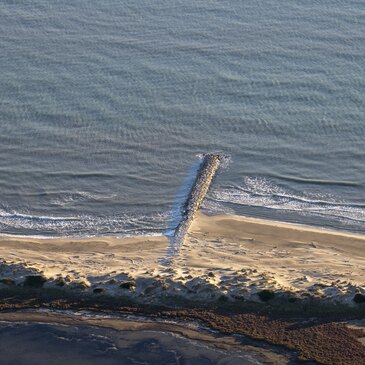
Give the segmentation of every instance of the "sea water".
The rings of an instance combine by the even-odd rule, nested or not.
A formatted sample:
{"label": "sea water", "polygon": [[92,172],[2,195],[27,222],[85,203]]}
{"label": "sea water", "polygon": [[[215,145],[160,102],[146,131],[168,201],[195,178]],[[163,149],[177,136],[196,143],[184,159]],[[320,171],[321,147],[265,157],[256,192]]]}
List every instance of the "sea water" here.
{"label": "sea water", "polygon": [[37,0],[3,0],[0,8],[0,234],[67,236],[159,234],[170,228],[171,210],[183,201],[186,190],[182,184],[202,153],[222,151],[228,158],[215,181],[203,208],[209,213],[239,214],[365,233],[365,2],[356,0],[230,1],[170,0],[142,1],[88,0],[59,1]]}

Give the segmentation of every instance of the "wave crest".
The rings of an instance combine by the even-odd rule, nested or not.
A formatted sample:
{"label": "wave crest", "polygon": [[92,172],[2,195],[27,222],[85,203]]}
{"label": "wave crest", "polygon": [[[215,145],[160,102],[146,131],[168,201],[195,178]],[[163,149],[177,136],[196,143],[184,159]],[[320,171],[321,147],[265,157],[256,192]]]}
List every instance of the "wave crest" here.
{"label": "wave crest", "polygon": [[10,213],[0,209],[0,233],[14,235],[51,236],[76,236],[80,237],[113,235],[118,236],[145,235],[149,235],[161,234],[165,228],[165,222],[169,213],[135,214],[122,214],[110,216],[83,216],[71,217],[49,216],[39,216],[14,212]]}
{"label": "wave crest", "polygon": [[285,211],[294,211],[303,215],[307,215],[320,216],[342,220],[349,220],[359,222],[365,222],[365,204],[357,203],[353,203],[337,200],[335,196],[327,195],[319,195],[299,194],[293,191],[287,190],[264,178],[248,176],[244,178],[244,183],[242,186],[238,185],[233,185],[224,187],[213,192],[210,196],[213,202],[230,203],[245,206],[260,207]]}

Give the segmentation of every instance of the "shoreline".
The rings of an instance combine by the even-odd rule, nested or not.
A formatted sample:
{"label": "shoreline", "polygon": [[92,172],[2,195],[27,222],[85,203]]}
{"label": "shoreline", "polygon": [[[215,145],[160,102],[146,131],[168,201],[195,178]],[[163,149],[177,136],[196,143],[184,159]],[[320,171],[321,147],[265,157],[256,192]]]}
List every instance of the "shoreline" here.
{"label": "shoreline", "polygon": [[[198,215],[214,218],[215,217],[233,219],[237,219],[243,221],[270,226],[275,226],[285,228],[294,228],[301,229],[312,232],[326,233],[357,238],[365,238],[365,233],[358,233],[354,231],[343,229],[330,228],[325,226],[307,224],[305,223],[291,222],[253,216],[233,214],[229,213],[221,213],[217,214],[206,211],[203,208],[201,212],[197,212]],[[146,238],[155,237],[171,237],[171,235],[167,235],[163,233],[154,232],[141,234],[115,234],[93,235],[68,235],[64,236],[28,235],[9,234],[0,232],[0,240],[4,238],[47,240],[61,240],[65,239],[76,240],[86,240],[95,238],[110,239]]]}
{"label": "shoreline", "polygon": [[0,233],[0,238],[9,238],[32,239],[46,240],[50,239],[52,240],[62,239],[85,240],[95,238],[107,238],[118,239],[131,238],[145,237],[147,238],[152,237],[156,237],[167,236],[159,233],[128,235],[130,234],[122,235],[117,234],[113,235],[106,234],[108,235],[84,235],[56,236],[34,235],[24,235],[8,234],[4,234]]}
{"label": "shoreline", "polygon": [[340,235],[352,237],[365,238],[365,233],[359,233],[349,230],[342,229],[330,228],[323,226],[318,225],[314,225],[303,223],[283,221],[273,219],[257,217],[244,215],[232,214],[212,214],[208,212],[204,212],[204,208],[202,212],[198,214],[208,217],[217,217],[222,218],[227,217],[231,219],[237,219],[243,221],[265,225],[271,226],[275,226],[285,228],[292,228],[303,229],[308,231],[315,232],[331,233],[335,235]]}

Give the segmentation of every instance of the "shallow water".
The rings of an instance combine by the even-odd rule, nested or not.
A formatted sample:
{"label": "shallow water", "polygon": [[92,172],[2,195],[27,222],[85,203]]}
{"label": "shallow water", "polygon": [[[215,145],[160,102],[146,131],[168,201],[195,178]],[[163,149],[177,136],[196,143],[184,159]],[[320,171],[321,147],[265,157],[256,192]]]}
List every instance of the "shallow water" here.
{"label": "shallow water", "polygon": [[253,354],[233,351],[228,352],[214,349],[207,346],[203,343],[192,341],[167,332],[142,331],[118,331],[90,326],[71,326],[51,324],[13,323],[1,322],[0,327],[0,351],[2,355],[1,364],[6,365],[15,364],[19,365],[68,364],[86,365],[101,364],[107,364],[130,365],[134,364],[155,365],[165,364],[204,365],[214,364],[227,365],[258,365],[263,364],[257,356]]}
{"label": "shallow water", "polygon": [[50,2],[45,0],[15,1],[2,1],[0,12],[0,232],[4,234],[44,235],[153,234],[164,232],[174,220],[169,212],[182,202],[187,190],[180,186],[200,153],[220,151],[231,157],[227,167],[222,169],[205,204],[207,212],[236,213],[300,223],[305,223],[365,233],[365,109],[364,105],[365,3],[360,1],[294,1],[283,3],[272,0],[250,2],[234,1],[95,1]]}

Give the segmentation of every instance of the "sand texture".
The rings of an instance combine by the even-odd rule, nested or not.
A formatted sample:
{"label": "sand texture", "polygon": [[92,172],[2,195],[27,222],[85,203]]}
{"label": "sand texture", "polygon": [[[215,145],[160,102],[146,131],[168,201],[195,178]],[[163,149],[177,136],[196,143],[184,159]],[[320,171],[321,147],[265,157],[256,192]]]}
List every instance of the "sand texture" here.
{"label": "sand texture", "polygon": [[48,281],[43,285],[77,289],[99,293],[128,295],[143,301],[158,300],[165,296],[178,296],[199,300],[248,300],[261,301],[260,292],[266,290],[302,298],[311,297],[355,305],[353,299],[355,294],[365,295],[365,236],[335,231],[323,230],[310,227],[236,216],[208,216],[198,213],[180,252],[170,260],[168,265],[163,261],[169,248],[169,239],[165,237],[142,237],[122,238],[102,237],[79,239],[45,239],[0,237],[0,279],[3,286],[22,285],[28,275],[43,275]]}
{"label": "sand texture", "polygon": [[303,294],[310,293],[320,296],[348,301],[353,297],[345,295],[357,291],[364,292],[365,286],[365,236],[310,227],[236,216],[217,216],[209,217],[200,213],[192,226],[189,238],[183,248],[181,254],[176,260],[176,265],[186,266],[197,276],[207,271],[214,273],[214,277],[209,279],[213,284],[221,283],[229,287],[231,294],[236,285],[237,292],[247,296],[246,289],[251,294],[257,289],[287,290]]}

